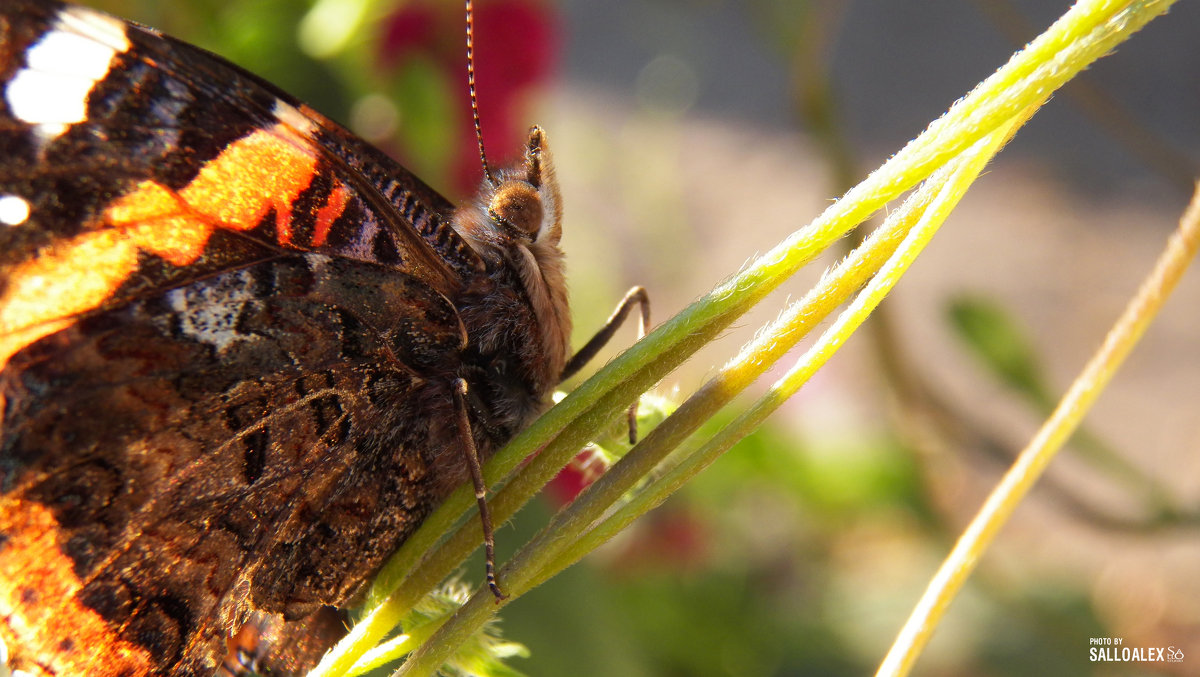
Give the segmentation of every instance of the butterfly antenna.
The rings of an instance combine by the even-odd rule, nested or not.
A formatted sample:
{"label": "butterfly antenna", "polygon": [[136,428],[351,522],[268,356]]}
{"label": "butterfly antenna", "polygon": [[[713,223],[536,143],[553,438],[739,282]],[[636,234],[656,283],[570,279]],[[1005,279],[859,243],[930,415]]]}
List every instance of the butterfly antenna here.
{"label": "butterfly antenna", "polygon": [[485,179],[489,184],[494,186],[495,182],[490,172],[486,157],[476,91],[474,63],[474,51],[473,0],[465,0],[466,24],[466,48],[468,83],[473,122],[479,150],[479,155]]}

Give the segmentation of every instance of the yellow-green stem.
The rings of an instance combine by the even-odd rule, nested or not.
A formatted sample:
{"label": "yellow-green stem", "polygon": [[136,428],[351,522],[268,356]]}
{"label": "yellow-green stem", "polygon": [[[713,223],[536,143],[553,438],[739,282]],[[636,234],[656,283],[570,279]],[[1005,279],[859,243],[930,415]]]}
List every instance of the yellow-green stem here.
{"label": "yellow-green stem", "polygon": [[[789,307],[771,327],[742,350],[738,357],[691,398],[728,402],[726,382],[750,382],[775,363],[817,322],[824,318],[871,274],[879,271],[858,299],[767,395],[711,439],[637,494],[631,501],[584,535],[563,534],[567,546],[547,564],[538,581],[561,570],[604,542],[637,517],[653,508],[751,431],[791,395],[829,358],[879,303],[930,238],[990,157],[1018,125],[997,132],[994,139],[929,179],[876,233],[798,302]],[[917,230],[909,235],[915,222]]]}

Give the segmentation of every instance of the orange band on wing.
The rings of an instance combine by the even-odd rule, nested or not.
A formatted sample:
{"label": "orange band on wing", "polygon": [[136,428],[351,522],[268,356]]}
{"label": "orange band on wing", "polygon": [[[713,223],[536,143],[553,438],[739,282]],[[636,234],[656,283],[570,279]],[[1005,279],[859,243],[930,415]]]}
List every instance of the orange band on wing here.
{"label": "orange band on wing", "polygon": [[343,184],[338,183],[328,197],[325,203],[317,212],[312,242],[312,246],[319,247],[325,244],[332,225],[344,211],[349,198],[348,192]]}
{"label": "orange band on wing", "polygon": [[74,598],[83,585],[73,571],[74,561],[60,551],[56,539],[60,529],[51,512],[39,503],[17,500],[4,504],[0,514],[0,531],[10,536],[0,552],[0,615],[6,622],[0,624],[0,636],[15,654],[59,675],[133,676],[150,674],[154,663],[145,649],[122,639],[101,616]]}
{"label": "orange band on wing", "polygon": [[[302,141],[284,125],[277,125],[273,130],[255,132],[235,142],[201,169],[197,177],[176,195],[154,182],[145,182],[134,192],[120,199],[106,211],[105,220],[110,225],[130,232],[139,247],[181,267],[199,258],[212,231],[217,228],[240,231],[254,229],[270,211],[274,209],[278,243],[291,243],[291,205],[310,183],[316,170],[317,156],[303,148]],[[177,222],[181,218],[191,223],[189,227]]]}
{"label": "orange band on wing", "polygon": [[[259,130],[235,142],[204,166],[193,181],[176,193],[155,181],[146,181],[111,205],[103,214],[103,227],[57,244],[10,272],[7,288],[0,300],[0,367],[19,349],[70,324],[69,318],[100,306],[137,270],[137,252],[151,253],[177,266],[185,266],[198,260],[215,228],[243,231],[256,227],[273,209],[278,243],[286,245],[292,241],[292,203],[310,184],[317,169],[317,156],[306,148],[306,141],[282,123],[269,130]],[[341,214],[347,201],[346,188],[339,183],[317,215],[317,239],[323,242],[333,221]]]}

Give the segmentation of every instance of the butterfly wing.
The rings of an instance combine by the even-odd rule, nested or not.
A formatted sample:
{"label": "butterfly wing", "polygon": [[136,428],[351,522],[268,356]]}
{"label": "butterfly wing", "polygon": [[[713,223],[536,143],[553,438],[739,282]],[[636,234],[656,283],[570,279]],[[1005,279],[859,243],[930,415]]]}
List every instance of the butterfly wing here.
{"label": "butterfly wing", "polygon": [[[0,120],[0,192],[14,204],[24,203],[29,216],[16,226],[0,229],[0,272],[6,280],[0,330],[7,337],[0,358],[71,316],[121,304],[145,290],[170,287],[286,250],[307,250],[384,264],[417,278],[442,294],[454,293],[462,276],[478,268],[479,262],[443,220],[451,205],[398,164],[261,80],[197,48],[83,8],[22,0],[6,4],[3,76],[6,109]],[[47,279],[54,302],[46,303]]]}
{"label": "butterfly wing", "polygon": [[445,221],[450,203],[379,152],[257,78],[201,50],[92,11],[54,2],[15,0],[0,10],[0,347],[0,617],[0,636],[24,669],[61,674],[211,674],[220,661],[225,639],[252,609],[299,619],[321,605],[343,602],[431,508],[431,439],[445,439],[450,395],[431,374],[452,369],[466,338],[451,298],[482,265]]}

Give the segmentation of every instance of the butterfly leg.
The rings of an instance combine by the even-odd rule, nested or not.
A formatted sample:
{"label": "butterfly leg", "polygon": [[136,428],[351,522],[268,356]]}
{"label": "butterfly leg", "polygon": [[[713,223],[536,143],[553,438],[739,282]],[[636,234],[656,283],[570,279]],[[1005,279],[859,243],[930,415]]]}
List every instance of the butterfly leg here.
{"label": "butterfly leg", "polygon": [[[604,347],[624,322],[635,303],[639,306],[640,316],[638,339],[642,338],[647,333],[650,322],[650,305],[647,291],[642,286],[635,286],[629,290],[602,327],[585,345],[570,358],[563,370],[560,381],[564,381],[574,375]],[[637,401],[630,408],[628,414],[629,440],[632,445],[637,442]]]}
{"label": "butterfly leg", "polygon": [[464,379],[460,378],[455,381],[453,389],[457,423],[459,430],[459,439],[463,440],[462,451],[471,476],[479,511],[484,539],[485,553],[486,578],[488,586],[498,601],[507,598],[498,585],[495,572],[494,533],[489,510],[486,501],[486,485],[483,477],[481,463],[474,442],[474,438],[469,419],[466,398],[468,386]]}

